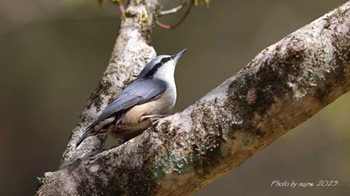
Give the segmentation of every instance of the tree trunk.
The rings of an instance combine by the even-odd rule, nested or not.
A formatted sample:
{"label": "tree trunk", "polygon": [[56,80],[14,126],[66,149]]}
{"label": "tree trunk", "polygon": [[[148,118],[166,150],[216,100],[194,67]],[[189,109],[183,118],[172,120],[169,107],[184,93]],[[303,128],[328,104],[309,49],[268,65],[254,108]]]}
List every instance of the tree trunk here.
{"label": "tree trunk", "polygon": [[198,101],[181,112],[160,120],[157,126],[150,128],[139,136],[119,146],[103,152],[88,159],[78,159],[86,153],[101,146],[104,140],[92,136],[77,149],[73,148],[75,143],[83,131],[106,105],[111,98],[128,82],[128,78],[138,73],[147,60],[155,56],[154,49],[147,44],[156,16],[157,1],[130,1],[123,21],[115,48],[112,54],[111,62],[103,76],[100,83],[82,114],[81,121],[74,130],[64,155],[60,169],[54,172],[46,172],[37,195],[174,195],[188,194],[205,186],[238,166],[252,155],[268,145],[277,138],[308,119],[324,107],[349,90],[350,86],[350,1],[265,49],[237,74],[229,79]]}

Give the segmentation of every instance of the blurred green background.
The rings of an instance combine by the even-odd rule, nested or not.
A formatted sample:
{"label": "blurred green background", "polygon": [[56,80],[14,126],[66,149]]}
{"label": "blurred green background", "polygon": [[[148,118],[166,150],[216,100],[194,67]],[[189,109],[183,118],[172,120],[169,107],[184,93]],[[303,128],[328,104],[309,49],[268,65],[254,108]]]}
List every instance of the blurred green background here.
{"label": "blurred green background", "polygon": [[[65,0],[54,1],[36,0],[1,0],[0,5],[0,88],[0,185],[1,195],[33,195],[37,187],[36,176],[42,176],[45,171],[53,171],[57,169],[71,131],[75,125],[90,93],[95,87],[104,69],[108,63],[118,30],[120,21],[119,11],[107,2],[101,9],[95,0],[77,0],[73,1]],[[345,0],[228,0],[224,1],[213,0],[209,8],[202,6],[195,7],[182,25],[176,29],[171,31],[156,28],[152,37],[152,43],[159,54],[173,53],[188,47],[188,51],[177,67],[176,76],[178,88],[178,100],[175,111],[180,111],[194,102],[243,67],[261,50],[292,32],[345,2]],[[251,158],[234,171],[194,195],[196,195],[313,195],[349,195],[350,191],[350,134],[349,130],[350,124],[350,95],[347,94],[292,131],[280,138],[268,147]],[[290,188],[270,186],[273,180],[317,183],[321,180],[338,180],[338,185],[334,187]],[[161,19],[163,23],[174,24],[180,16],[169,16]],[[162,1],[168,8],[177,1]]]}

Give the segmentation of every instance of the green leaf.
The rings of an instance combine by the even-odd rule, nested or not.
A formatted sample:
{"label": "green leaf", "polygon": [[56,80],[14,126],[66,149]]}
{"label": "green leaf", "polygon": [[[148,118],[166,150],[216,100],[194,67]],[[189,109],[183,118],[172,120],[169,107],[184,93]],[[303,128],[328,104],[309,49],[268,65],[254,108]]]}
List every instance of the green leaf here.
{"label": "green leaf", "polygon": [[121,4],[123,0],[111,0],[113,4],[117,5]]}
{"label": "green leaf", "polygon": [[210,1],[211,0],[194,0],[194,4],[197,6],[200,2],[201,5],[205,4],[208,8],[209,7]]}
{"label": "green leaf", "polygon": [[[123,0],[110,0],[111,3],[117,5],[121,4],[122,2],[123,4]],[[97,0],[100,7],[101,6],[102,6],[104,2],[104,0]]]}

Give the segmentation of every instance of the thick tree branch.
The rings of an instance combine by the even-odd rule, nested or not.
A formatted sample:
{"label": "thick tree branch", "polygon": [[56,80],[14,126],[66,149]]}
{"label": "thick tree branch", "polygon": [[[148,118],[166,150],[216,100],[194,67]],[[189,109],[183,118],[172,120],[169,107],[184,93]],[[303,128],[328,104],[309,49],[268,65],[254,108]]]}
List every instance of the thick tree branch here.
{"label": "thick tree branch", "polygon": [[[135,195],[141,193],[145,195],[176,195],[187,194],[208,184],[238,166],[252,155],[268,145],[277,138],[306,120],[328,104],[350,89],[350,2],[347,3],[286,37],[280,41],[265,49],[259,54],[243,69],[197,102],[181,112],[161,120],[157,126],[149,129],[139,136],[117,147],[99,154],[87,160],[74,159],[83,153],[68,149],[65,159],[65,163],[60,170],[46,174],[44,185],[38,190],[37,195],[49,195],[53,194],[78,195],[94,194],[105,195]],[[127,79],[123,78],[112,84],[113,88],[122,86]],[[74,131],[72,142],[76,140],[81,131]],[[84,151],[91,150],[88,146],[93,144],[85,144]],[[137,71],[141,66],[143,60],[139,60]],[[120,70],[114,70],[110,77],[116,77],[115,72]],[[155,52],[149,52],[149,56],[153,56]],[[83,125],[88,124],[85,120]],[[108,102],[104,100],[103,105]],[[139,59],[139,55],[134,55]]]}

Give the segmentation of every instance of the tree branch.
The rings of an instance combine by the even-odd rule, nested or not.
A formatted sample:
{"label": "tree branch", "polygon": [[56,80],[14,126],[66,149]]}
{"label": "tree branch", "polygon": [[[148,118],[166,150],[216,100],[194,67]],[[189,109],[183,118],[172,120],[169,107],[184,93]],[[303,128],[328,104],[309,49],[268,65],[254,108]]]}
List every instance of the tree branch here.
{"label": "tree branch", "polygon": [[[81,133],[82,127],[74,132],[64,159],[65,164],[58,171],[47,173],[44,179],[44,185],[38,190],[37,195],[49,195],[53,194],[78,195],[94,194],[107,195],[134,195],[142,193],[144,195],[178,195],[187,194],[203,187],[238,166],[252,155],[260,150],[285,133],[303,122],[350,89],[350,2],[347,3],[286,37],[280,41],[265,49],[259,54],[243,69],[197,102],[181,112],[160,120],[157,126],[149,129],[139,136],[117,147],[101,153],[87,160],[75,159],[82,154],[82,149],[72,150],[71,145]],[[123,86],[127,79],[124,75],[122,80],[113,81],[113,88]],[[90,150],[90,145],[98,146],[98,140],[90,139],[90,144],[85,144],[84,151]],[[138,60],[136,70],[140,70],[141,64],[140,56],[135,54]],[[102,97],[106,97],[104,90],[96,90],[96,96],[102,92]],[[147,53],[149,58],[154,55],[153,49],[149,49]],[[115,72],[120,72],[118,67],[108,77],[116,77]],[[121,47],[117,49],[124,52],[126,56],[129,51]],[[141,44],[146,45],[146,41],[142,40]],[[86,120],[80,126],[88,124]],[[108,101],[102,101],[104,106]],[[127,70],[134,69],[130,66]]]}
{"label": "tree branch", "polygon": [[160,11],[159,16],[159,17],[167,15],[174,14],[178,12],[184,7],[185,3],[184,3],[182,4],[181,4],[175,7],[168,10],[164,10]]}

